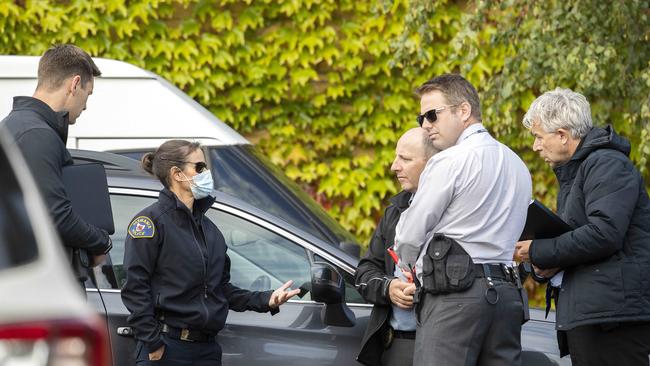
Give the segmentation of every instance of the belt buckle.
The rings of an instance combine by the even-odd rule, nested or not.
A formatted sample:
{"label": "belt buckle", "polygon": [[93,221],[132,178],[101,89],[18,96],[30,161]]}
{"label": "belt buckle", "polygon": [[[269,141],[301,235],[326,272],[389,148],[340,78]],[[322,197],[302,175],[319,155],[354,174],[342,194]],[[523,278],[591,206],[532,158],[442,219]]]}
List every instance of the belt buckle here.
{"label": "belt buckle", "polygon": [[191,342],[193,342],[195,341],[189,338],[190,332],[190,331],[191,330],[183,328],[185,329],[181,329],[180,336],[180,340]]}

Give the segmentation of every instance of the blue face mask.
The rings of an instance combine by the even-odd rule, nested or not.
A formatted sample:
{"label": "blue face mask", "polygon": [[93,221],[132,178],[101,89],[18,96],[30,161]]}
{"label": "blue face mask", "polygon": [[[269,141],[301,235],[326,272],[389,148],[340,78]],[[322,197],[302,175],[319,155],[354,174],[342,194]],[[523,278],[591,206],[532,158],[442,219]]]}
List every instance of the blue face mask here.
{"label": "blue face mask", "polygon": [[210,170],[204,170],[204,171],[196,175],[192,179],[188,179],[185,175],[185,177],[190,183],[190,188],[194,198],[198,200],[205,198],[210,195],[210,194],[214,189],[213,179]]}

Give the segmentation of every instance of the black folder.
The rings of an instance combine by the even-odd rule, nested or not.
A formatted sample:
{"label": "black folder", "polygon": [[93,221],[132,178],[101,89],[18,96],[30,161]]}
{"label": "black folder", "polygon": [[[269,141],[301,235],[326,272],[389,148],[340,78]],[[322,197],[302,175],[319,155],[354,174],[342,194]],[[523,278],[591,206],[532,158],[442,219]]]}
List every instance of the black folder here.
{"label": "black folder", "polygon": [[106,230],[110,236],[115,232],[114,224],[106,175],[104,168],[101,164],[96,163],[71,165],[63,167],[63,180],[66,192],[71,202],[73,212],[78,215],[87,223]]}
{"label": "black folder", "polygon": [[533,200],[529,206],[525,226],[523,231],[519,240],[527,240],[553,238],[569,231],[574,230],[567,223],[537,200]]}

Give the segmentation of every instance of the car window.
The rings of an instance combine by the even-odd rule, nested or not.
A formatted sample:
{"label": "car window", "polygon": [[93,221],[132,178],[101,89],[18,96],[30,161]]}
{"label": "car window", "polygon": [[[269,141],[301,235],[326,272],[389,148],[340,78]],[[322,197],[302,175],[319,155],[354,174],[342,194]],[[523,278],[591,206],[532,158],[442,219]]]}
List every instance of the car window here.
{"label": "car window", "polygon": [[[289,223],[323,240],[337,245],[341,242],[355,243],[356,239],[322,209],[317,203],[253,146],[228,146],[206,147],[206,158],[209,158],[214,177],[215,189],[248,202],[260,208],[283,219]],[[137,160],[141,159],[142,155],[151,149],[130,149],[128,150],[113,150],[112,152]]]}
{"label": "car window", "polygon": [[[241,288],[257,291],[263,291],[277,288],[290,279],[294,281],[294,288],[310,281],[310,263],[305,249],[294,243],[266,229],[230,214],[212,208],[206,215],[214,222],[223,234],[229,248],[227,252],[231,260],[231,283]],[[110,255],[117,285],[110,285],[110,281],[98,281],[99,288],[121,288],[125,280],[125,274],[123,269],[124,247],[129,221],[141,210],[156,201],[156,197],[147,197],[111,194],[111,202],[116,231],[112,236],[113,246]],[[302,300],[310,300],[309,293]]]}
{"label": "car window", "polygon": [[[110,253],[111,261],[110,265],[112,265],[116,281],[116,285],[110,285],[101,281],[101,276],[98,276],[98,286],[101,288],[121,288],[126,278],[123,268],[124,252],[127,229],[130,222],[136,214],[146,207],[157,201],[157,197],[148,197],[111,194],[111,203],[115,228],[115,233],[110,237],[113,243],[113,247]],[[102,272],[106,273],[104,268]],[[98,274],[96,269],[95,274]]]}
{"label": "car window", "polygon": [[0,180],[0,271],[27,263],[35,260],[38,256],[38,252],[37,245],[26,209],[23,193],[20,187],[7,158],[0,148],[0,170],[3,176]]}
{"label": "car window", "polygon": [[[310,282],[310,262],[306,250],[297,244],[258,225],[225,212],[212,209],[206,214],[214,222],[223,234],[228,247],[228,254],[231,260],[231,283],[241,288],[256,291],[262,291],[276,289],[289,279],[294,281],[293,289]],[[311,295],[307,293],[301,300],[309,300]]]}

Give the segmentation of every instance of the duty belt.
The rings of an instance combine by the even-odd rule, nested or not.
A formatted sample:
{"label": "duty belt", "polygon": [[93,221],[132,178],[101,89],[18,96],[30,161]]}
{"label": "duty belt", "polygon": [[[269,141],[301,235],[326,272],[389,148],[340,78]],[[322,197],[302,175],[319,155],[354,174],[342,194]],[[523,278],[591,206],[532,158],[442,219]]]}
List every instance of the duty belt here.
{"label": "duty belt", "polygon": [[209,342],[215,340],[215,334],[201,331],[197,330],[193,330],[185,328],[178,328],[172,327],[162,322],[161,327],[161,332],[167,334],[171,338],[177,339],[189,342]]}
{"label": "duty belt", "polygon": [[[514,269],[505,265],[499,264],[475,264],[475,272],[477,278],[484,278],[489,277],[493,279],[501,280],[517,284],[516,283],[516,278],[514,273]],[[486,273],[484,266],[488,267],[489,273],[490,274]]]}

